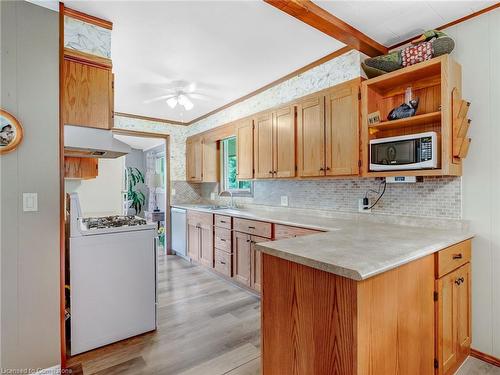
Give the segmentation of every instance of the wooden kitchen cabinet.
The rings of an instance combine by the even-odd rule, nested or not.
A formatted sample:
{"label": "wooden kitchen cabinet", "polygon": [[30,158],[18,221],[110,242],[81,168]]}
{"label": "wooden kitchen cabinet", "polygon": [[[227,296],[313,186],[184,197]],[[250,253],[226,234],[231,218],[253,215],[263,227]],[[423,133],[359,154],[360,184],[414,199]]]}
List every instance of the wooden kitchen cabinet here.
{"label": "wooden kitchen cabinet", "polygon": [[199,261],[200,249],[200,236],[198,224],[195,224],[188,222],[187,226],[188,238],[188,252],[187,250],[188,255],[192,261]]}
{"label": "wooden kitchen cabinet", "polygon": [[64,157],[64,178],[67,179],[83,179],[83,180],[96,178],[98,175],[98,158],[70,157]]}
{"label": "wooden kitchen cabinet", "polygon": [[219,182],[219,161],[218,142],[211,140],[204,140],[202,143],[202,182]]}
{"label": "wooden kitchen cabinet", "polygon": [[260,179],[269,178],[273,178],[274,174],[273,155],[273,112],[268,112],[255,117],[254,122],[254,177]]}
{"label": "wooden kitchen cabinet", "polygon": [[262,252],[255,250],[255,244],[261,242],[267,242],[271,240],[268,238],[259,237],[255,236],[251,236],[251,240],[250,245],[251,243],[250,252],[251,272],[250,285],[253,289],[259,292],[261,291],[261,266]]}
{"label": "wooden kitchen cabinet", "polygon": [[312,95],[299,102],[297,108],[297,139],[298,145],[297,149],[298,169],[298,175],[302,177],[324,176],[325,158],[325,127],[324,114],[325,104],[323,95]]}
{"label": "wooden kitchen cabinet", "polygon": [[274,111],[265,113],[255,117],[254,122],[255,127],[254,132],[254,158],[255,178],[287,178],[295,176],[295,110],[294,106],[288,106]]}
{"label": "wooden kitchen cabinet", "polygon": [[188,211],[187,215],[188,235],[188,254],[191,260],[198,262],[207,267],[212,268],[214,267],[214,245],[213,222],[213,214],[194,211]]}
{"label": "wooden kitchen cabinet", "polygon": [[238,282],[249,287],[251,286],[251,236],[247,234],[239,232],[233,232],[233,278]]}
{"label": "wooden kitchen cabinet", "polygon": [[[437,336],[436,341],[437,353],[438,375],[444,375],[453,374],[470,353],[471,335],[471,278],[470,263],[468,262],[458,268],[436,280],[437,288],[436,286],[438,300],[436,308],[437,326]],[[467,240],[468,246],[471,243]]]}
{"label": "wooden kitchen cabinet", "polygon": [[63,64],[63,69],[62,82],[63,88],[62,109],[63,123],[69,125],[74,125],[105,129],[109,129],[113,127],[113,89],[113,75],[111,69],[111,61],[107,67],[91,61],[80,60],[65,57]]}
{"label": "wooden kitchen cabinet", "polygon": [[326,152],[325,156],[326,166],[326,176],[355,175],[359,174],[359,101],[358,97],[359,89],[359,80],[354,80],[345,84],[341,84],[336,86],[327,92],[325,113],[326,121]]}
{"label": "wooden kitchen cabinet", "polygon": [[312,95],[299,102],[297,109],[298,148],[298,176],[304,177],[359,175],[359,79],[355,79],[331,88],[321,94]]}
{"label": "wooden kitchen cabinet", "polygon": [[186,165],[187,181],[192,182],[202,182],[203,154],[202,156],[203,148],[202,141],[201,137],[193,137],[187,139],[186,144]]}
{"label": "wooden kitchen cabinet", "polygon": [[253,148],[254,143],[253,138],[253,119],[245,119],[236,123],[237,151],[237,174],[239,180],[252,179],[254,176],[253,172],[254,152]]}
{"label": "wooden kitchen cabinet", "polygon": [[201,264],[207,267],[212,268],[214,267],[214,241],[213,226],[211,225],[201,223],[200,226],[200,236],[201,240],[200,249],[200,258],[199,260]]}

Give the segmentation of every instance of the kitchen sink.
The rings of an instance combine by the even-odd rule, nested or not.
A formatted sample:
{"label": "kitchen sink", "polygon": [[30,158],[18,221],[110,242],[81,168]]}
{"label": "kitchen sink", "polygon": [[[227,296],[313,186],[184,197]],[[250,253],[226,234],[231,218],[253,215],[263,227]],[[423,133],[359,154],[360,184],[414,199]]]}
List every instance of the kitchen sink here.
{"label": "kitchen sink", "polygon": [[223,210],[230,209],[230,207],[229,206],[217,205],[206,205],[204,206],[200,206],[200,208],[214,210]]}

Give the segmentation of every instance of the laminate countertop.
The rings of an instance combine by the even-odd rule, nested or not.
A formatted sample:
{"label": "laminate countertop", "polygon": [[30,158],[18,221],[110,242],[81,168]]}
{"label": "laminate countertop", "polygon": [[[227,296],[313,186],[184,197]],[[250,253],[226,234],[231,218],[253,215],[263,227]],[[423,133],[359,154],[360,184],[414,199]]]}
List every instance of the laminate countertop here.
{"label": "laminate countertop", "polygon": [[285,210],[281,208],[252,209],[211,209],[208,205],[186,204],[172,205],[181,208],[275,223],[319,230],[325,232],[283,240],[258,243],[256,249],[267,254],[359,281],[369,278],[441,250],[452,245],[473,238],[473,233],[460,227],[440,228],[431,220],[429,226],[400,225],[394,222],[410,223],[408,218],[395,217],[382,219],[377,223],[377,217],[368,218],[366,214],[356,215],[341,215],[337,217],[325,216],[321,211],[309,210],[305,214],[303,210]]}

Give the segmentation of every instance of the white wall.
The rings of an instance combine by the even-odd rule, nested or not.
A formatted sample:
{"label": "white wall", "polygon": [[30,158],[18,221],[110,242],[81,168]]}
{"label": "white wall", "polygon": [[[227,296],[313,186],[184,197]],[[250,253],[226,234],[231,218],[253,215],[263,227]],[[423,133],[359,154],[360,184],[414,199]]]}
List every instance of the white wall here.
{"label": "white wall", "polygon": [[463,186],[463,218],[470,220],[472,229],[477,235],[473,243],[472,275],[473,279],[473,348],[500,358],[500,202],[499,198],[500,184],[500,160],[499,156],[500,126],[500,9],[493,11],[454,26],[446,30],[456,41],[456,47],[453,54],[457,61],[462,64],[463,82],[463,96],[471,101],[470,116],[472,120],[470,134],[472,142],[468,158],[464,161]]}
{"label": "white wall", "polygon": [[[0,156],[1,218],[1,363],[1,368],[47,368],[60,362],[59,273],[59,122],[58,118],[59,88],[59,43],[58,14],[53,11],[21,1],[1,1],[1,107],[16,116],[24,126],[24,140],[16,151]],[[38,212],[23,212],[22,207],[22,192],[38,192]]]}
{"label": "white wall", "polygon": [[65,189],[66,193],[75,192],[79,194],[81,208],[84,216],[96,216],[121,215],[123,202],[122,199],[123,177],[125,157],[113,159],[98,159],[98,175],[95,179],[83,180],[65,180]]}

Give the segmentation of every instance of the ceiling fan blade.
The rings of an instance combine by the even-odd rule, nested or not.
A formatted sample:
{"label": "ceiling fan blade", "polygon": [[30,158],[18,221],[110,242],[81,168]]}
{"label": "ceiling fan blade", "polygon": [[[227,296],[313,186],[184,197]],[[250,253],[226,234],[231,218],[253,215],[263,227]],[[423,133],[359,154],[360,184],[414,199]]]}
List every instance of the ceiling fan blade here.
{"label": "ceiling fan blade", "polygon": [[169,95],[164,95],[154,98],[144,101],[145,104],[148,104],[154,102],[165,100],[170,98],[176,96],[175,94],[167,94]]}
{"label": "ceiling fan blade", "polygon": [[209,100],[209,97],[206,95],[201,94],[197,93],[188,93],[187,96],[193,99],[200,100],[205,100],[205,101]]}

